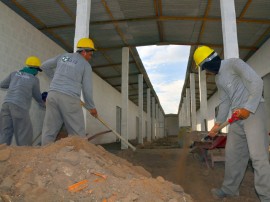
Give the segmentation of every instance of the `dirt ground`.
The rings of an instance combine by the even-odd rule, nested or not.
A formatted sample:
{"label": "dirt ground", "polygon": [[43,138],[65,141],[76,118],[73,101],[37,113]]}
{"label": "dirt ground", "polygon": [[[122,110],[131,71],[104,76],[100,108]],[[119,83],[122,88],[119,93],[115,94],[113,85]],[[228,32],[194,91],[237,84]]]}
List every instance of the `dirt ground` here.
{"label": "dirt ground", "polygon": [[182,186],[166,181],[163,177],[159,176],[152,178],[150,173],[139,166],[134,166],[126,160],[122,159],[107,151],[101,146],[96,146],[90,143],[85,139],[77,137],[68,137],[60,140],[52,144],[42,147],[23,147],[0,145],[0,202],[85,202],[170,202],[192,202],[191,197],[184,192]]}
{"label": "dirt ground", "polygon": [[[222,184],[224,172],[224,162],[219,162],[215,164],[213,169],[208,169],[198,154],[192,154],[189,147],[181,148],[179,146],[178,137],[174,137],[162,139],[155,141],[150,144],[146,143],[142,146],[137,145],[137,149],[134,153],[132,150],[120,150],[120,144],[116,143],[111,145],[96,146],[90,143],[86,140],[78,137],[69,137],[56,142],[56,143],[43,147],[21,147],[0,145],[0,202],[46,202],[50,201],[57,202],[59,201],[78,202],[84,201],[103,202],[216,202],[221,201],[213,199],[210,190],[218,187]],[[253,187],[253,171],[249,165],[244,179],[241,185],[240,196],[222,200],[229,202],[259,202]]]}
{"label": "dirt ground", "polygon": [[[182,186],[185,192],[191,196],[195,202],[218,202],[219,200],[213,198],[210,192],[211,188],[219,188],[222,184],[224,173],[224,162],[215,162],[214,168],[208,169],[205,163],[201,159],[199,155],[190,153],[190,149],[188,148],[180,149],[182,148],[171,148],[176,147],[174,143],[175,141],[175,137],[164,140],[159,140],[159,143],[155,142],[140,149],[134,152],[130,151],[131,150],[114,151],[118,156],[127,160],[135,165],[143,166],[147,171],[151,173],[153,178],[160,176],[169,181]],[[240,196],[238,197],[223,199],[223,201],[230,202],[260,202],[255,192],[253,184],[253,171],[250,165],[248,167],[240,189]],[[165,143],[169,141],[169,145]]]}

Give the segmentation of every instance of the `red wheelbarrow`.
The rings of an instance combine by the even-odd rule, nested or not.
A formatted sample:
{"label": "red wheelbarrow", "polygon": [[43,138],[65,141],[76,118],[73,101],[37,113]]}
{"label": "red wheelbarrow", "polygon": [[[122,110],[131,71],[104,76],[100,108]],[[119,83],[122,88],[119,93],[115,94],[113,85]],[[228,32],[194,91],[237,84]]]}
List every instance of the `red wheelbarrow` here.
{"label": "red wheelbarrow", "polygon": [[[191,153],[196,153],[200,155],[201,159],[203,159],[206,164],[208,168],[210,168],[209,164],[208,155],[208,150],[224,149],[226,144],[227,137],[225,134],[221,134],[216,136],[213,138],[209,138],[211,137],[204,138],[200,141],[195,141],[192,146]],[[225,161],[225,158],[224,153],[220,155],[215,155],[214,152],[211,152],[210,157],[211,155],[212,169],[214,166],[214,162],[219,161]]]}

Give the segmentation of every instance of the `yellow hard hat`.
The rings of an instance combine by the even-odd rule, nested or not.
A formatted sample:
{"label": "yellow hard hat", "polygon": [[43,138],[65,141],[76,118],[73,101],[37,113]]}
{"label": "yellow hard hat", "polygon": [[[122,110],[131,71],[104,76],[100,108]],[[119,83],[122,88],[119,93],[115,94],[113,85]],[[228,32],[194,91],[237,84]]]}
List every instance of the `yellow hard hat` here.
{"label": "yellow hard hat", "polygon": [[31,56],[27,58],[25,62],[26,65],[32,67],[40,67],[41,65],[40,59],[38,57],[34,56]]}
{"label": "yellow hard hat", "polygon": [[78,41],[77,46],[77,48],[86,49],[90,49],[96,51],[95,46],[94,48],[94,44],[92,40],[88,38],[82,38]]}
{"label": "yellow hard hat", "polygon": [[196,68],[198,68],[198,65],[199,67],[204,60],[205,62],[205,59],[209,58],[210,55],[215,52],[214,50],[207,46],[201,46],[197,48],[194,53],[193,57],[196,64]]}

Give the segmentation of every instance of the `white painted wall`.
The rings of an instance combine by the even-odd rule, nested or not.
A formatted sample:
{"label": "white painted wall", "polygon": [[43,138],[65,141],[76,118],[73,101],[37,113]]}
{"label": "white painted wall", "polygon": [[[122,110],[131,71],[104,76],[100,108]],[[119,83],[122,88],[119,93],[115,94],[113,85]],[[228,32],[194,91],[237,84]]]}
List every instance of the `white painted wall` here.
{"label": "white painted wall", "polygon": [[[13,71],[21,69],[24,65],[25,59],[31,55],[36,55],[43,61],[59,54],[65,52],[62,48],[14,12],[1,2],[0,3],[0,59],[1,63],[0,68],[0,80],[2,80]],[[94,100],[99,114],[110,127],[116,130],[116,106],[121,106],[121,94],[94,73],[93,76],[93,84]],[[33,101],[30,111],[34,132],[34,137],[40,134],[43,122],[45,111],[40,110],[37,104]],[[129,139],[136,139],[136,116],[138,116],[138,111],[137,106],[133,103],[129,101]],[[89,115],[87,122],[87,134],[95,134],[107,130],[107,129]],[[107,143],[115,141],[115,135],[111,133],[108,133],[92,141],[96,143]],[[41,73],[39,73],[38,77],[40,80],[41,92],[49,89],[49,81],[47,77]],[[0,90],[0,103],[1,105],[7,92]],[[146,119],[146,113],[144,113],[144,122]]]}
{"label": "white painted wall", "polygon": [[270,73],[269,73],[263,77],[264,85],[264,95],[265,103],[266,113],[268,114],[267,121],[268,130],[270,133]]}
{"label": "white painted wall", "polygon": [[[121,107],[121,96],[118,91],[95,74],[94,74],[93,78],[94,90],[93,88],[94,100],[95,104],[98,111],[99,116],[111,127],[116,131],[116,106]],[[134,102],[129,101],[129,140],[136,139],[136,117],[138,117],[138,106],[133,103]],[[93,135],[99,132],[105,131],[108,129],[89,114],[87,121],[87,133]],[[95,138],[92,142],[97,144],[114,142],[116,140],[116,136],[112,133],[108,133]],[[143,121],[146,122],[146,114],[144,111],[143,116]],[[143,131],[145,131],[145,127],[144,125]],[[145,133],[144,136],[145,138]]]}
{"label": "white painted wall", "polygon": [[165,116],[165,134],[166,132],[165,136],[169,136],[178,135],[179,130],[178,123],[178,115],[171,114],[170,116],[170,114]]}
{"label": "white painted wall", "polygon": [[[24,66],[26,58],[31,55],[36,55],[43,61],[48,58],[52,57],[64,51],[61,47],[58,46],[52,41],[38,30],[36,29],[30,24],[11,10],[5,5],[0,1],[0,59],[1,63],[0,68],[0,79],[1,81],[5,78],[12,72],[20,69]],[[44,116],[46,112],[40,109],[34,100],[30,111],[30,115],[32,120],[34,133],[35,135],[40,134]],[[40,79],[41,91],[48,90],[48,82],[46,78],[40,72],[38,76]],[[0,104],[2,105],[6,93],[4,90],[0,90]]]}

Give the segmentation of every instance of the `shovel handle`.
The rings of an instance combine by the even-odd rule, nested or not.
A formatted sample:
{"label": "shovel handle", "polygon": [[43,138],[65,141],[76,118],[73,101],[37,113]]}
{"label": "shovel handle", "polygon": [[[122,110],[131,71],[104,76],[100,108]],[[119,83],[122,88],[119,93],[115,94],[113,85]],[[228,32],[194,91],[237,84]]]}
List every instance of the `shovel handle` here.
{"label": "shovel handle", "polygon": [[229,122],[227,121],[223,122],[217,129],[217,131],[219,131],[228,125],[229,125]]}
{"label": "shovel handle", "polygon": [[132,145],[125,139],[114,130],[109,126],[99,117],[96,118],[105,126],[109,129],[119,138],[131,148],[132,148],[133,152],[134,151],[137,149]]}
{"label": "shovel handle", "polygon": [[[98,116],[95,118],[97,119],[105,126],[109,129],[119,138],[134,151],[137,149],[132,145],[125,139],[119,134],[114,130],[104,121]],[[82,100],[81,103],[81,104],[86,110],[85,104]]]}

